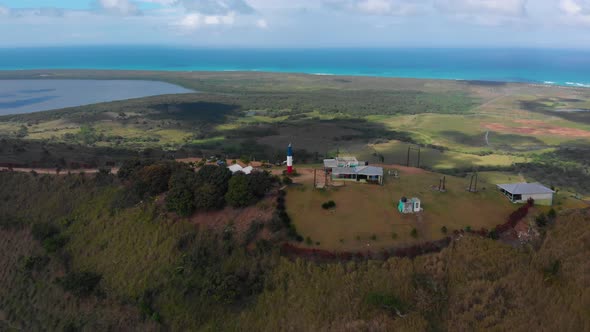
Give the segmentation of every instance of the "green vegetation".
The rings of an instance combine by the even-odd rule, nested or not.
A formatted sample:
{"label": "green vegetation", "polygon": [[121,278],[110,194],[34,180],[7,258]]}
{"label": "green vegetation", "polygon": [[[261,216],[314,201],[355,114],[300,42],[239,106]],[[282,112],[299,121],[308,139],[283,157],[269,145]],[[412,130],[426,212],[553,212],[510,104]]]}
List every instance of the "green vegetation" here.
{"label": "green vegetation", "polygon": [[325,202],[322,204],[322,208],[326,210],[332,209],[336,207],[336,203],[332,200]]}
{"label": "green vegetation", "polygon": [[[54,71],[48,77],[154,79],[182,85],[201,92],[192,94],[160,96],[52,111],[0,117],[1,163],[40,167],[58,167],[69,169],[86,165],[91,167],[119,165],[121,161],[130,157],[176,158],[214,155],[246,160],[267,160],[273,163],[283,161],[284,147],[290,142],[294,143],[297,163],[316,163],[338,151],[375,163],[406,164],[408,144],[422,146],[421,167],[448,172],[477,169],[521,171],[530,178],[587,195],[587,180],[577,186],[572,177],[588,178],[587,161],[564,165],[560,157],[571,148],[582,149],[590,143],[590,125],[584,119],[590,112],[566,112],[570,109],[590,107],[589,91],[514,84],[492,86],[479,82],[439,81],[357,77],[348,78],[262,73],[186,73],[142,72]],[[36,72],[0,73],[0,77],[35,77]],[[411,157],[410,165],[417,165],[416,155]],[[579,158],[568,154],[567,159]],[[514,164],[523,165],[516,170]]]}
{"label": "green vegetation", "polygon": [[[588,191],[588,123],[578,115],[557,114],[556,108],[587,107],[590,91],[503,84],[492,86],[480,83],[255,73],[176,73],[57,71],[46,74],[53,78],[135,78],[167,80],[202,92],[179,96],[161,96],[0,118],[0,163],[5,167],[63,168],[59,176],[33,172],[0,171],[0,330],[187,330],[312,331],[401,330],[462,331],[481,330],[584,330],[588,327],[589,210],[575,210],[584,202],[567,198],[566,189],[584,193]],[[172,160],[187,157],[283,162],[285,145],[294,143],[296,164],[319,163],[323,157],[349,153],[372,163],[405,164],[408,145],[421,146],[421,167],[447,173],[447,192],[436,191],[441,173],[402,167],[397,178],[387,176],[384,186],[354,185],[312,191],[310,175],[301,168],[296,178],[281,177],[285,190],[278,190],[278,178],[266,172],[233,175],[223,166],[206,165],[204,160],[183,164]],[[493,228],[516,208],[494,189],[494,182],[522,180],[538,180],[558,190],[556,210],[535,210],[541,238],[530,246],[508,246],[493,232],[488,239],[466,234],[441,252],[410,258],[388,257],[383,249],[441,239],[453,230]],[[285,258],[287,245],[297,245],[313,253],[325,249],[369,253],[341,261],[310,256]],[[401,197],[421,197],[425,211],[419,215],[400,215],[394,204]],[[467,193],[468,177],[475,170],[480,171],[479,193]],[[26,78],[38,72],[0,72],[0,78]],[[76,169],[94,169],[92,174],[68,173]],[[417,164],[417,155],[411,155],[410,165]]]}

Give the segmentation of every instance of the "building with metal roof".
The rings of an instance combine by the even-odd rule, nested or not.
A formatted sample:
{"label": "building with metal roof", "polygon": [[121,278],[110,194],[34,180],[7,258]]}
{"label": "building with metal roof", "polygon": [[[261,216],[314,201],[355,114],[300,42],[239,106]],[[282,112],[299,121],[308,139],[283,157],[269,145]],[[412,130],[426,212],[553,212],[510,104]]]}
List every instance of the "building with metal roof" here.
{"label": "building with metal roof", "polygon": [[525,203],[531,198],[535,200],[535,204],[544,205],[552,205],[554,192],[553,190],[539,183],[515,183],[511,184],[497,184],[498,189],[514,203]]}
{"label": "building with metal roof", "polygon": [[337,157],[333,159],[324,159],[324,167],[326,170],[330,170],[334,168],[343,167],[356,167],[362,165],[364,165],[364,162],[360,162],[354,157]]}
{"label": "building with metal roof", "polygon": [[351,181],[372,183],[383,184],[383,168],[379,167],[369,166],[359,166],[355,167],[336,167],[331,169],[331,176],[333,180],[347,180]]}

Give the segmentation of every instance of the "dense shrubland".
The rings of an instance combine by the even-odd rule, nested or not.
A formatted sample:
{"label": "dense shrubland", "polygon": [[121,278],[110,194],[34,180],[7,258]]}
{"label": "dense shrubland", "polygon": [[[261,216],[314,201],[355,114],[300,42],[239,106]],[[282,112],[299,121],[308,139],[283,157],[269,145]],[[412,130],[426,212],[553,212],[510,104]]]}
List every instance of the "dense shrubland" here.
{"label": "dense shrubland", "polygon": [[[290,220],[283,214],[285,201],[282,194],[277,195],[275,217],[270,221],[254,222],[243,235],[229,223],[216,232],[198,228],[184,219],[170,218],[165,207],[148,198],[128,206],[111,209],[120,192],[132,190],[134,178],[149,180],[155,166],[170,170],[170,177],[192,170],[162,162],[130,162],[123,180],[109,174],[52,176],[0,172],[0,261],[3,267],[0,276],[0,329],[18,328],[35,331],[41,327],[97,329],[246,330],[330,330],[337,331],[378,330],[479,330],[483,329],[580,331],[588,329],[589,287],[585,272],[589,267],[589,211],[573,211],[556,217],[554,222],[543,224],[547,234],[539,249],[510,247],[497,241],[467,235],[439,253],[419,256],[414,259],[397,258],[375,261],[354,257],[348,262],[320,263],[280,258],[276,239],[262,239],[257,235],[266,228],[290,229]],[[47,239],[68,239],[58,247],[45,246]],[[146,196],[162,190],[164,186],[147,184]],[[219,169],[209,168],[202,172],[219,175]],[[192,172],[196,182],[203,181],[198,172]],[[169,182],[168,192],[175,186]],[[158,174],[169,174],[159,169]]]}

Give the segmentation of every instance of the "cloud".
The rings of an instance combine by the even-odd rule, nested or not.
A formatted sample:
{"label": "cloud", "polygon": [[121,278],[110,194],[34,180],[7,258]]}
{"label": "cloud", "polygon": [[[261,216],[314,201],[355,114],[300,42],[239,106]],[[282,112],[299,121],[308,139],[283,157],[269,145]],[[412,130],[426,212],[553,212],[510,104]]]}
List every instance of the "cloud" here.
{"label": "cloud", "polygon": [[239,14],[252,14],[256,12],[250,5],[243,0],[179,0],[179,2],[187,11],[200,13],[206,15],[225,15],[232,12]]}
{"label": "cloud", "polygon": [[258,19],[256,22],[256,26],[262,29],[264,29],[268,28],[268,24],[266,20],[262,19]]}
{"label": "cloud", "polygon": [[11,8],[0,6],[0,16],[7,16],[12,18],[35,17],[63,17],[68,11],[64,9],[51,7],[35,8]]}
{"label": "cloud", "polygon": [[559,8],[563,14],[562,21],[567,24],[582,25],[590,25],[590,1],[586,0],[560,0],[559,4]]}
{"label": "cloud", "polygon": [[413,15],[429,11],[430,7],[428,1],[420,0],[323,0],[324,7],[338,10],[342,10],[364,14],[373,15],[387,15],[402,16]]}
{"label": "cloud", "polygon": [[163,6],[170,6],[175,4],[178,3],[178,0],[138,0],[144,3],[150,3],[157,4]]}
{"label": "cloud", "polygon": [[450,18],[467,24],[487,26],[503,26],[523,24],[527,22],[527,4],[528,0],[434,0],[434,8],[440,12],[445,14]]}
{"label": "cloud", "polygon": [[100,11],[106,13],[116,15],[131,16],[136,15],[140,15],[141,11],[136,3],[129,0],[98,0],[97,3]]}
{"label": "cloud", "polygon": [[203,15],[199,13],[192,13],[186,14],[179,22],[171,24],[180,28],[185,31],[192,31],[207,26],[222,26],[220,25],[230,26],[234,24],[236,14],[233,12],[231,12],[226,15]]}
{"label": "cloud", "polygon": [[434,0],[435,7],[441,11],[450,13],[461,14],[483,15],[504,16],[520,17],[526,15],[526,10],[527,0]]}

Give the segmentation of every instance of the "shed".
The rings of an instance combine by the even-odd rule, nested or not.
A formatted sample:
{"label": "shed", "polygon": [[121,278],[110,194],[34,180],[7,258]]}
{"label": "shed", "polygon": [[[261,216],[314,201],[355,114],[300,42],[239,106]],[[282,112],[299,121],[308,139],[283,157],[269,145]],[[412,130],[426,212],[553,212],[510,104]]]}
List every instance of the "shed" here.
{"label": "shed", "polygon": [[552,205],[553,199],[554,191],[539,183],[516,183],[512,184],[498,184],[497,186],[502,193],[513,203],[525,203],[531,198],[535,200],[535,204],[544,205]]}
{"label": "shed", "polygon": [[415,198],[407,199],[406,197],[402,197],[399,202],[398,205],[398,211],[405,214],[410,213],[417,213],[422,211],[421,203],[420,199],[413,197]]}

